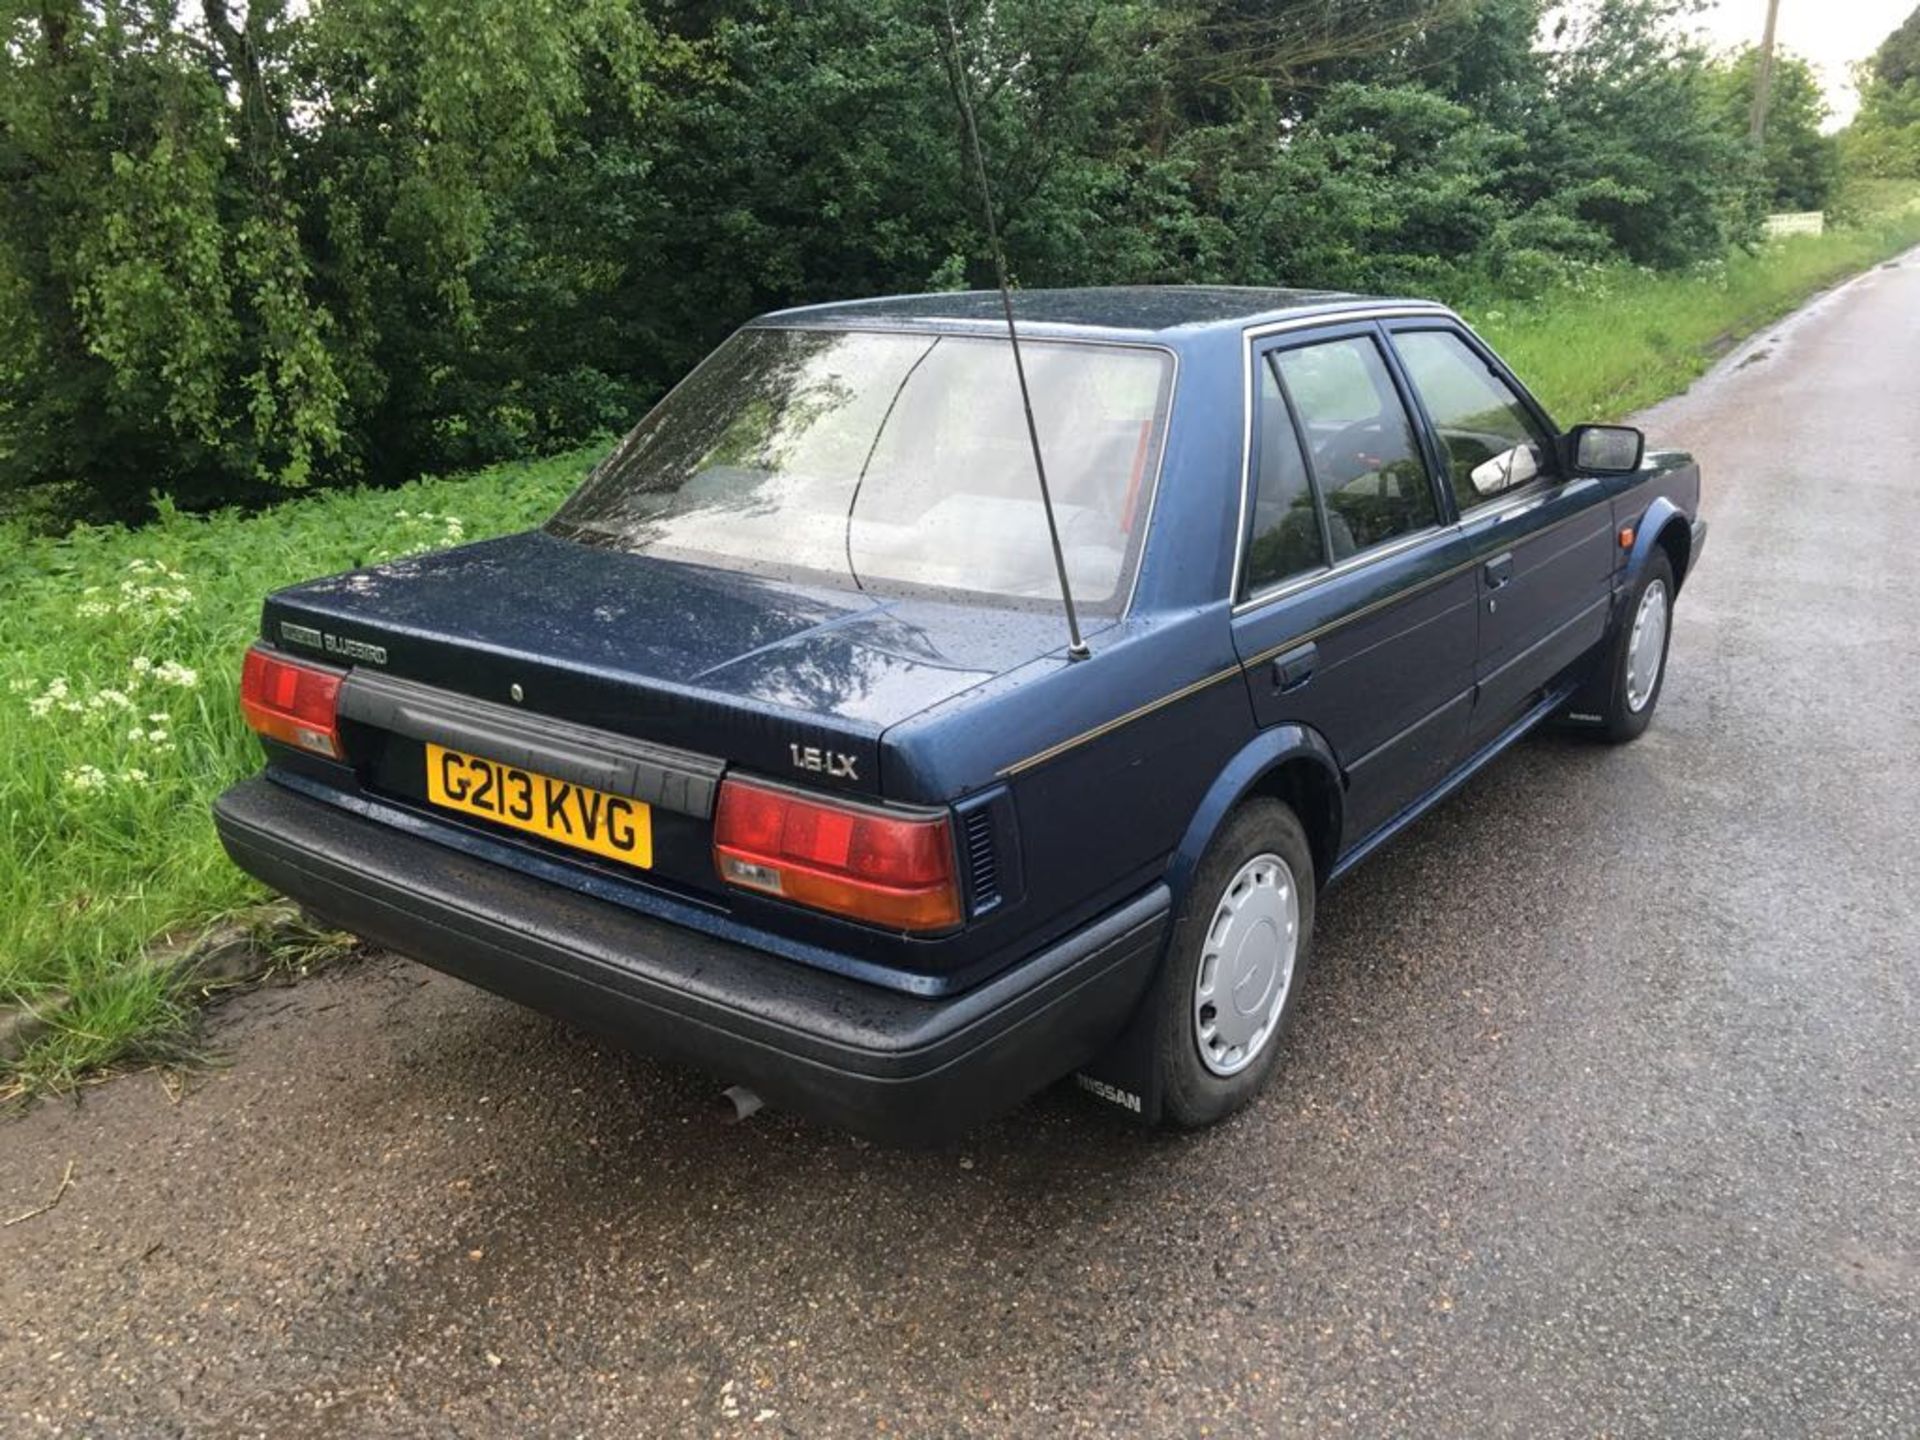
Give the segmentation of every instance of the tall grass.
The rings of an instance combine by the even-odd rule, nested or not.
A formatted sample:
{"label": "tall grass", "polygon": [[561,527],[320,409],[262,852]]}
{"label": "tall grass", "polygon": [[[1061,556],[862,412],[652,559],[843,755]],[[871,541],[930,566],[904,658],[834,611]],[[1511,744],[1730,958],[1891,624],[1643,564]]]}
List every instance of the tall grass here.
{"label": "tall grass", "polygon": [[0,904],[0,1001],[43,1006],[55,993],[69,997],[52,1031],[13,1066],[13,1084],[56,1084],[103,1063],[164,1053],[184,1014],[179,984],[163,970],[136,962],[154,937],[192,930],[259,896],[258,888],[225,860],[210,825],[207,806],[221,788],[258,767],[258,751],[237,710],[237,660],[256,630],[261,599],[268,591],[296,581],[539,523],[585,472],[589,452],[460,477],[427,480],[393,490],[329,492],[250,516],[187,517],[169,512],[139,530],[85,527],[60,540],[31,539],[17,528],[0,528]]}
{"label": "tall grass", "polygon": [[1896,183],[1860,193],[1861,221],[1814,236],[1792,236],[1683,272],[1656,273],[1623,266],[1599,268],[1589,279],[1527,302],[1503,303],[1496,296],[1460,306],[1463,313],[1539,396],[1561,424],[1616,419],[1683,389],[1736,341],[1792,310],[1810,295],[1920,243],[1920,202],[1913,187]]}
{"label": "tall grass", "polygon": [[[583,473],[591,452],[385,490],[328,492],[251,516],[186,517],[168,512],[141,530],[85,528],[53,541],[0,525],[0,1003],[44,1004],[55,992],[71,998],[52,1031],[0,1076],[0,1088],[54,1086],[102,1064],[164,1054],[189,1013],[177,978],[140,959],[155,937],[192,930],[259,896],[255,885],[227,863],[211,830],[207,805],[223,787],[258,767],[258,751],[237,715],[237,658],[256,630],[261,596],[282,584],[539,523]],[[1920,210],[1884,203],[1859,226],[1785,241],[1682,277],[1612,268],[1545,298],[1505,305],[1492,296],[1466,310],[1563,421],[1619,416],[1682,387],[1728,342],[1791,308],[1813,291],[1920,241]]]}

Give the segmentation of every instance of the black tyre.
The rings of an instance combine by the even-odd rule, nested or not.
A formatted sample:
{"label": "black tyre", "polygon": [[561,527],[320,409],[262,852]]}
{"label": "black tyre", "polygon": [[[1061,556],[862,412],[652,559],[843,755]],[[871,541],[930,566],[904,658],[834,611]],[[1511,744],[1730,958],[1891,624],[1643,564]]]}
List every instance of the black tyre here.
{"label": "black tyre", "polygon": [[1602,716],[1606,737],[1617,744],[1633,740],[1646,730],[1657,705],[1665,677],[1667,656],[1671,637],[1675,584],[1671,563],[1665,552],[1657,549],[1645,566],[1624,608],[1610,649],[1608,698]]}
{"label": "black tyre", "polygon": [[1307,835],[1293,811],[1279,800],[1249,800],[1229,817],[1203,857],[1176,918],[1161,987],[1157,1053],[1167,1125],[1194,1129],[1222,1119],[1248,1103],[1266,1083],[1278,1061],[1310,948],[1315,908],[1315,876]]}

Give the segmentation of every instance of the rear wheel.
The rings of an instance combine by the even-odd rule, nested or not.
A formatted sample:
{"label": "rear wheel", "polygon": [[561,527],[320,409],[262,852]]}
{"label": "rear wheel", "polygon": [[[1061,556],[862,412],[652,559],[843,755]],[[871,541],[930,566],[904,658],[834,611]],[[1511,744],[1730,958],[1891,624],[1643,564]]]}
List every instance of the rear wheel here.
{"label": "rear wheel", "polygon": [[1175,923],[1162,990],[1157,1052],[1167,1123],[1186,1129],[1212,1124],[1244,1106],[1263,1087],[1277,1064],[1310,944],[1314,913],[1315,885],[1311,851],[1301,823],[1289,807],[1272,799],[1255,799],[1232,813],[1201,861]]}
{"label": "rear wheel", "polygon": [[1637,738],[1648,727],[1662,688],[1671,633],[1674,578],[1670,559],[1658,549],[1649,559],[1629,600],[1610,657],[1612,683],[1603,717],[1608,738],[1618,743]]}

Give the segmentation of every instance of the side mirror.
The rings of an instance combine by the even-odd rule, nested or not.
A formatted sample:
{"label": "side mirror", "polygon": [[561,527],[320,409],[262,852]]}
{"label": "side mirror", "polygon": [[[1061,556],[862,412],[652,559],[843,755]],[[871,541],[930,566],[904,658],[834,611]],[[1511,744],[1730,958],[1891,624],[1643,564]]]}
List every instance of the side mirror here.
{"label": "side mirror", "polygon": [[1574,470],[1585,473],[1603,475],[1632,473],[1640,467],[1645,447],[1644,434],[1636,428],[1624,426],[1583,424],[1575,427],[1569,434],[1569,446]]}

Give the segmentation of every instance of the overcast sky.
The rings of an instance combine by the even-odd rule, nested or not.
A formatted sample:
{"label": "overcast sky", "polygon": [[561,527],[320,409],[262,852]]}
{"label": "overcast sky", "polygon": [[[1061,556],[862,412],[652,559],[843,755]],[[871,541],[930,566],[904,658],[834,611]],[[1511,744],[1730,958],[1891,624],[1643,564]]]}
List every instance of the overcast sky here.
{"label": "overcast sky", "polygon": [[[1810,60],[1819,72],[1835,113],[1828,128],[1844,123],[1858,103],[1849,80],[1849,65],[1869,56],[1920,0],[1780,0],[1776,42]],[[1763,32],[1767,0],[1717,0],[1694,22],[1717,48],[1758,42]]]}

